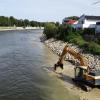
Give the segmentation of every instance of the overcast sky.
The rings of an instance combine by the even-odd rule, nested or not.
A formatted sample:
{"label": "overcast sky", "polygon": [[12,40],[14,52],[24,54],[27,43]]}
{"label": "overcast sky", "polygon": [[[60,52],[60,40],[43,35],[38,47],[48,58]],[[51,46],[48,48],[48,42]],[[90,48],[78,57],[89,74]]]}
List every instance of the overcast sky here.
{"label": "overcast sky", "polygon": [[20,19],[22,18],[23,19],[27,18],[27,19],[39,21],[59,21],[61,22],[64,17],[71,16],[81,16],[83,14],[92,15],[96,15],[100,16],[100,3],[99,3],[95,5],[91,4],[97,1],[100,1],[98,0],[0,0],[0,16],[13,16]]}

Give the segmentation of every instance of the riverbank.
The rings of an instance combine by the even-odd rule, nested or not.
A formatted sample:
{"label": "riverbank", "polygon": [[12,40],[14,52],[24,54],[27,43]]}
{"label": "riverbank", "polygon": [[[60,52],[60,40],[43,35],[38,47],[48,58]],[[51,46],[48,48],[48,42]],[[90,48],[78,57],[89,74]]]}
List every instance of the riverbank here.
{"label": "riverbank", "polygon": [[4,31],[17,30],[28,30],[35,29],[33,30],[38,29],[42,29],[43,30],[45,28],[41,27],[24,27],[26,28],[20,27],[0,27],[0,31]]}
{"label": "riverbank", "polygon": [[[74,78],[74,67],[76,66],[71,63],[67,61],[65,62],[64,63],[64,69],[62,73],[63,74],[60,78],[58,75],[58,77],[61,81],[62,85],[63,83],[65,87],[74,94],[79,96],[81,100],[100,100],[100,95],[99,97],[100,89],[96,88],[89,92],[86,92],[80,89],[79,87],[75,86],[75,85],[72,81],[73,76]],[[96,66],[96,68],[95,66],[96,70],[100,69],[100,56],[95,55],[97,56],[95,56],[91,54],[85,53],[83,53],[81,49],[74,45],[69,43],[65,43],[61,41],[56,41],[56,40],[52,38],[53,39],[51,39],[44,41],[44,44],[51,50],[58,55],[61,55],[63,49],[66,44],[67,44],[76,51],[82,53],[82,55],[86,57],[88,61],[88,64],[92,67],[93,67],[92,65]],[[74,61],[78,63],[80,63],[75,59],[73,59],[75,58],[69,55],[71,54],[67,54],[65,58],[66,61],[66,59]],[[57,58],[56,61],[58,60]]]}

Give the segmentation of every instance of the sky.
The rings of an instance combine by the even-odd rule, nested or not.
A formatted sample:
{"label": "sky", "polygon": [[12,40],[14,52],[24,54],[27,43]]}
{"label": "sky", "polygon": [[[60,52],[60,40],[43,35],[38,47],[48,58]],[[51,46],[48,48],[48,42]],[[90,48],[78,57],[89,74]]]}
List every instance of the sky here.
{"label": "sky", "polygon": [[100,16],[100,3],[93,5],[93,3],[98,1],[100,0],[0,0],[0,16],[14,16],[15,18],[22,19],[26,19],[38,21],[43,22],[57,21],[61,22],[63,18],[70,16],[81,16],[82,14],[91,15],[95,15]]}

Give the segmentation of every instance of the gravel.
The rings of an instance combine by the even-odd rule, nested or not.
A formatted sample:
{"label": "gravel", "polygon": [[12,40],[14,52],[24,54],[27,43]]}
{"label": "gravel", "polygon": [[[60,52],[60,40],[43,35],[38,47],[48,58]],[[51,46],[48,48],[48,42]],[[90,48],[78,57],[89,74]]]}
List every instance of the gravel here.
{"label": "gravel", "polygon": [[[99,55],[97,56],[98,55],[93,55],[88,53],[84,53],[82,49],[81,49],[77,46],[70,43],[61,41],[59,39],[59,41],[52,38],[53,39],[49,39],[44,41],[45,45],[49,48],[55,53],[60,56],[62,52],[62,51],[66,44],[70,46],[69,47],[73,49],[77,52],[81,53],[86,59],[87,57],[87,62],[90,68],[97,70],[100,70],[100,56]],[[67,59],[72,60],[78,63],[79,63],[79,61],[69,54],[67,53],[64,59],[67,60]]]}

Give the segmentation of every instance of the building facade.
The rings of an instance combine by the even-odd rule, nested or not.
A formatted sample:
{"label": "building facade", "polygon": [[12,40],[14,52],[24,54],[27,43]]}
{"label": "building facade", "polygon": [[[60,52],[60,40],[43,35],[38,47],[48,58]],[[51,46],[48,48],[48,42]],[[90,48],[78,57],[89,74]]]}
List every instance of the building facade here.
{"label": "building facade", "polygon": [[74,26],[76,29],[80,29],[91,28],[95,28],[97,22],[100,22],[100,16],[92,16],[82,15],[79,19],[77,24],[74,24]]}

